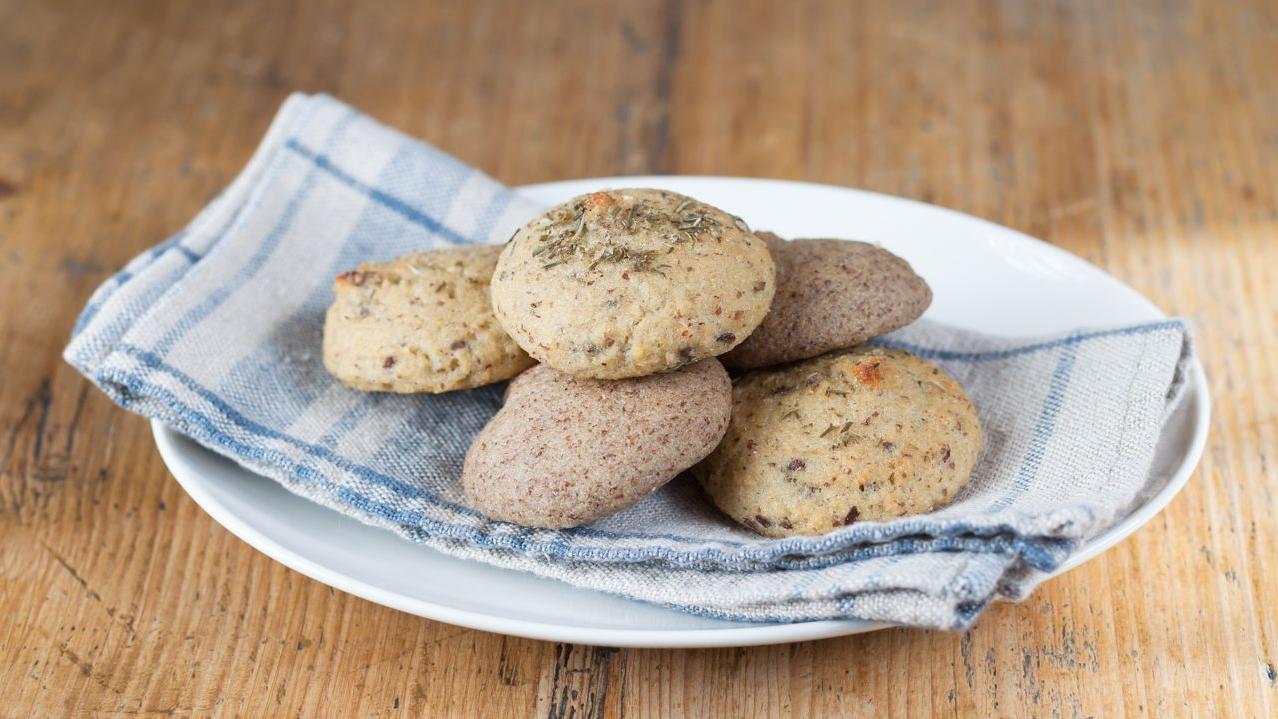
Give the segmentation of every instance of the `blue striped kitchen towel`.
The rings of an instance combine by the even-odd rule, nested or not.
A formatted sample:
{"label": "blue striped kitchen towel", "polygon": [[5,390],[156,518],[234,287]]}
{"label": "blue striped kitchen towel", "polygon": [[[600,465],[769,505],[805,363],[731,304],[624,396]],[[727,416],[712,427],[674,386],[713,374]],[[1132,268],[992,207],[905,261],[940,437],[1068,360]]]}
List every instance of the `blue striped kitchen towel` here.
{"label": "blue striped kitchen towel", "polygon": [[1030,340],[993,337],[923,322],[884,339],[937,362],[967,389],[980,412],[988,440],[973,480],[953,504],[931,514],[886,522],[862,522],[818,538],[765,539],[738,527],[716,512],[684,477],[629,510],[579,529],[552,532],[489,521],[466,505],[457,479],[469,441],[501,404],[502,385],[427,397],[356,393],[330,378],[320,363],[321,330],[334,275],[361,262],[457,243],[500,242],[540,208],[443,152],[398,133],[328,97],[298,95],[285,104],[249,165],[227,190],[176,236],[129,263],[90,298],[64,357],[122,406],[161,421],[209,448],[311,500],[439,551],[708,616],[759,622],[857,618],[931,627],[964,628],[995,598],[1020,598],[1088,538],[1103,530],[1141,495],[1161,427],[1180,395],[1191,346],[1185,323],[1173,320]]}

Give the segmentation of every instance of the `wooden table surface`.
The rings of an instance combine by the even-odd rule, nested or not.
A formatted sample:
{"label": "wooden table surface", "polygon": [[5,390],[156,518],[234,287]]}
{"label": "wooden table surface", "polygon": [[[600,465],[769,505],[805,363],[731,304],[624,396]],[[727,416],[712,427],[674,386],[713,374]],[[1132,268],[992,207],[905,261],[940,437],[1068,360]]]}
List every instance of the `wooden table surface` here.
{"label": "wooden table surface", "polygon": [[[936,2],[902,3],[581,2],[199,3],[0,0],[0,618],[0,716],[140,715],[515,716],[1278,716],[1278,455],[1278,5],[1273,2]],[[510,638],[423,620],[339,593],[269,560],[207,518],[164,470],[144,420],[118,409],[59,359],[73,321],[92,289],[130,258],[178,229],[241,169],[283,98],[292,90],[326,91],[511,183],[636,173],[720,174],[803,179],[882,191],[952,207],[1035,235],[1097,263],[1168,311],[1194,319],[1216,406],[1209,448],[1185,491],[1143,530],[1103,556],[1044,586],[1025,603],[997,605],[967,633],[898,630],[787,646],[714,650],[614,650]]]}

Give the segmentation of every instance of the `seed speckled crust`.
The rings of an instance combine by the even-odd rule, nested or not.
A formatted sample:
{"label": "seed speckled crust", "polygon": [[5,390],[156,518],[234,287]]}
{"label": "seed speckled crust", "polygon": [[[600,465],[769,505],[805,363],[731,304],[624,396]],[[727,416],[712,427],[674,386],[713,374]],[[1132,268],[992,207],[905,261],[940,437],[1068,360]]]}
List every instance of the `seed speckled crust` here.
{"label": "seed speckled crust", "polygon": [[830,239],[797,239],[788,242],[771,233],[761,232],[756,234],[766,242],[775,260],[777,289],[769,314],[747,339],[721,358],[726,366],[737,369],[765,367],[817,356],[833,350],[847,348],[903,327],[921,316],[931,303],[932,291],[904,260],[876,245],[857,241]]}
{"label": "seed speckled crust", "polygon": [[501,246],[474,246],[413,253],[385,263],[369,263],[339,276],[334,284],[335,300],[327,312],[323,338],[323,361],[330,374],[354,389],[369,391],[436,393],[479,386],[512,377],[532,365],[532,361],[504,331],[494,317],[489,296],[489,283]]}
{"label": "seed speckled crust", "polygon": [[534,527],[561,528],[584,524],[635,504],[711,452],[730,423],[731,388],[727,373],[716,359],[707,359],[668,373],[617,381],[576,378],[541,364],[511,381],[504,406],[478,435],[467,453],[462,474],[462,484],[471,505],[490,518]]}
{"label": "seed speckled crust", "polygon": [[773,301],[775,273],[773,261],[763,242],[737,217],[677,193],[648,189],[624,189],[587,194],[551,209],[516,232],[500,257],[492,287],[493,305],[499,321],[523,348],[539,361],[575,376],[604,379],[635,377],[668,370],[730,351],[756,328]]}
{"label": "seed speckled crust", "polygon": [[740,377],[733,388],[733,418],[720,447],[696,469],[701,482],[716,505],[736,521],[761,534],[773,537],[822,534],[859,520],[884,520],[928,511],[953,499],[975,466],[983,439],[978,415],[961,387],[932,364],[908,352],[874,347],[863,347],[794,364],[778,370],[757,370]]}

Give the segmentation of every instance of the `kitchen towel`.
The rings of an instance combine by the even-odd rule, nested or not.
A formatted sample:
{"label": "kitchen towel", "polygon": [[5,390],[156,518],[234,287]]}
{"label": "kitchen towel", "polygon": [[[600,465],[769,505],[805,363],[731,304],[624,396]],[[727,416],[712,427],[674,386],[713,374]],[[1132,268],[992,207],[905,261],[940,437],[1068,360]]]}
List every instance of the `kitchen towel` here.
{"label": "kitchen towel", "polygon": [[923,321],[876,341],[914,352],[938,364],[966,388],[981,415],[987,442],[971,481],[951,505],[930,514],[883,522],[859,522],[821,537],[765,539],[726,520],[685,476],[626,511],[584,527],[554,531],[489,521],[466,505],[458,479],[468,443],[500,405],[503,385],[437,395],[358,393],[333,380],[321,366],[321,333],[335,275],[358,264],[454,243],[501,243],[542,208],[438,149],[413,140],[326,96],[295,95],[286,102],[252,160],[230,187],[178,234],[132,261],[94,293],[77,323],[64,357],[120,405],[162,423],[306,498],[445,553],[712,617],[765,622],[850,618],[941,628],[967,627],[995,598],[1020,598],[1141,498],[1160,431],[1183,391],[1193,348],[1186,323],[1173,319],[1030,338],[1004,338]]}

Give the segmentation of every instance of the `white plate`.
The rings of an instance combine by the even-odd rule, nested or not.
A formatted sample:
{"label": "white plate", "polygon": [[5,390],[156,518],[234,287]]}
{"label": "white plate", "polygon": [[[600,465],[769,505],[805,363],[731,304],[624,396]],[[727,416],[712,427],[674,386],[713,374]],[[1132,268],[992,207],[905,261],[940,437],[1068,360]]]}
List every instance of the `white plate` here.
{"label": "white plate", "polygon": [[[451,558],[307,501],[174,433],[157,422],[152,427],[163,459],[189,495],[218,522],[261,552],[310,577],[365,599],[424,617],[473,628],[547,640],[620,646],[701,647],[779,643],[870,631],[887,625],[854,621],[824,621],[790,624],[745,624],[701,618],[520,573]],[[935,290],[929,318],[993,333],[1036,336],[1083,326],[1113,325],[1160,319],[1166,315],[1132,289],[1076,256],[1015,231],[959,213],[909,200],[843,188],[785,181],[704,177],[629,177],[580,180],[528,186],[522,192],[547,205],[602,187],[655,186],[686,193],[745,217],[751,226],[789,236],[861,238],[876,241],[907,259]],[[1116,526],[1087,544],[1059,571],[1071,569],[1124,539],[1160,511],[1184,485],[1204,449],[1210,405],[1202,367],[1196,363],[1186,398],[1165,429],[1142,502]]]}

